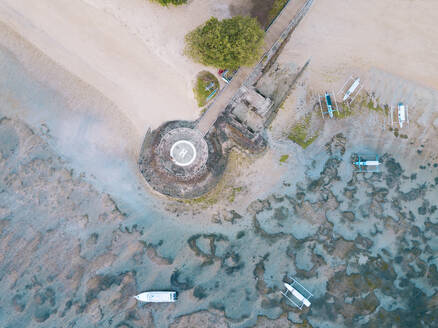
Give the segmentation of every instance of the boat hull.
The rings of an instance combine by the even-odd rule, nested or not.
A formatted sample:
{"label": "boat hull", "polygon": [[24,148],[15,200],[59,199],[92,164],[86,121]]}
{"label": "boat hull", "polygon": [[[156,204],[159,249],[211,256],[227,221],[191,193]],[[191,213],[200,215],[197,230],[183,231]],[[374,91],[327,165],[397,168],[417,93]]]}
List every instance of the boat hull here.
{"label": "boat hull", "polygon": [[148,292],[144,292],[133,297],[136,299],[141,302],[150,303],[162,303],[175,302],[177,299],[177,292],[173,291],[152,291]]}

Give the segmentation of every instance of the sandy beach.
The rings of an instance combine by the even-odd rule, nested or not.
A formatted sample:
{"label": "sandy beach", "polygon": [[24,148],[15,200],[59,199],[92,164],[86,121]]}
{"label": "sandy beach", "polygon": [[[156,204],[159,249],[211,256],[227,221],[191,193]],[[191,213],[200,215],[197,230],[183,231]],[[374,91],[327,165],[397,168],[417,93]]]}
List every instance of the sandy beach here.
{"label": "sandy beach", "polygon": [[211,2],[195,1],[183,8],[163,8],[156,4],[139,0],[128,3],[113,1],[40,1],[31,5],[26,1],[1,1],[0,6],[0,20],[57,63],[86,83],[95,88],[113,102],[123,116],[129,120],[137,133],[143,135],[148,127],[155,127],[168,120],[177,119],[194,120],[200,115],[194,100],[192,90],[192,82],[197,73],[204,68],[189,61],[183,54],[185,34],[215,14],[222,18],[228,15],[226,4],[211,6]]}
{"label": "sandy beach", "polygon": [[408,1],[338,1],[322,0],[315,2],[311,12],[303,21],[300,27],[292,37],[280,58],[280,62],[289,62],[302,63],[311,57],[310,76],[312,85],[317,90],[323,90],[330,87],[339,87],[347,77],[353,73],[359,75],[366,73],[372,67],[380,69],[430,88],[438,89],[438,44],[435,40],[435,36],[438,32],[438,26],[434,23],[436,16],[432,14],[438,11],[438,3],[432,0]]}

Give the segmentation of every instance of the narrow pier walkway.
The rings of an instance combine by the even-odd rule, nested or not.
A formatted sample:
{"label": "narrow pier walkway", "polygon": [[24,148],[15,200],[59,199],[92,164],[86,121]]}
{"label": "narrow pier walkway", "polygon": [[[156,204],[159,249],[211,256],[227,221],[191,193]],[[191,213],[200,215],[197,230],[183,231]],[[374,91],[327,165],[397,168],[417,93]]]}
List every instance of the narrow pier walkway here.
{"label": "narrow pier walkway", "polygon": [[241,86],[245,83],[250,85],[253,84],[264,66],[275,53],[278,49],[280,45],[285,39],[289,33],[298,23],[308,10],[314,0],[290,0],[289,2],[269,28],[265,35],[263,48],[264,54],[261,61],[250,67],[241,67],[235,75],[231,82],[222,89],[213,102],[208,108],[197,124],[196,128],[205,136],[216,121],[218,117],[230,102]]}

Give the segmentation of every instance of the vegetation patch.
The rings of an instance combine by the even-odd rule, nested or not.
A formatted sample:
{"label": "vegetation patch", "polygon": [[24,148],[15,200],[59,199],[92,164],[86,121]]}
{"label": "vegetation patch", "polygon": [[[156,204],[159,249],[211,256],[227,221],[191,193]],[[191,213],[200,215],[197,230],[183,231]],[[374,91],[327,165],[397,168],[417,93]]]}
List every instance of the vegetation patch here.
{"label": "vegetation patch", "polygon": [[169,4],[176,5],[176,6],[181,5],[187,3],[187,0],[152,0],[150,1],[156,2],[162,5],[163,6],[168,6]]}
{"label": "vegetation patch", "polygon": [[315,141],[318,136],[318,134],[316,134],[312,136],[310,136],[310,130],[309,132],[312,114],[310,113],[305,116],[304,120],[300,122],[293,126],[288,136],[288,138],[300,146],[304,149],[305,149],[311,144]]}
{"label": "vegetation patch", "polygon": [[252,7],[249,13],[253,17],[257,19],[265,30],[271,25],[273,21],[278,15],[284,7],[289,0],[251,0]]}
{"label": "vegetation patch", "polygon": [[243,189],[243,187],[235,187],[231,189],[231,192],[228,198],[228,201],[231,203],[233,203],[238,192],[239,194]]}
{"label": "vegetation patch", "polygon": [[341,103],[342,112],[341,110],[340,112],[336,111],[334,112],[334,116],[339,119],[347,118],[353,114],[353,112],[352,108],[347,105],[343,103]]}
{"label": "vegetation patch", "polygon": [[282,155],[280,158],[280,162],[282,163],[286,162],[289,157],[289,155]]}
{"label": "vegetation patch", "polygon": [[[361,109],[366,107],[370,110],[387,115],[389,114],[389,109],[387,105],[384,105],[382,108],[380,105],[374,106],[374,103],[372,99],[364,97],[359,97],[358,102],[357,108]],[[342,109],[342,111],[338,113],[335,110],[334,115],[335,117],[341,119],[348,117],[354,114],[354,110],[355,106],[356,105],[352,104],[349,106],[344,103],[340,103],[340,105]],[[378,103],[378,98],[377,100],[377,105]]]}
{"label": "vegetation patch", "polygon": [[236,16],[232,18],[220,21],[214,16],[205,23],[186,35],[186,44],[185,53],[194,60],[208,66],[219,68],[227,69],[231,71],[236,69],[241,66],[250,65],[256,62],[261,54],[261,49],[263,42],[264,32],[256,19],[250,17]]}
{"label": "vegetation patch", "polygon": [[209,100],[213,99],[216,95],[219,87],[219,82],[217,78],[211,73],[207,71],[203,71],[198,74],[196,81],[196,85],[194,89],[194,94],[197,101],[199,107],[205,106]]}
{"label": "vegetation patch", "polygon": [[371,110],[378,112],[385,113],[385,109],[378,105],[377,104],[376,108],[371,100],[367,103],[367,107]]}
{"label": "vegetation patch", "polygon": [[268,19],[269,24],[272,24],[273,20],[276,18],[287,3],[290,0],[275,0],[270,11],[269,10]]}
{"label": "vegetation patch", "polygon": [[[389,114],[389,109],[388,105],[384,105],[384,107],[381,107],[379,104],[379,98],[378,98],[373,101],[373,98],[369,97],[368,96],[368,101],[366,98],[362,98],[361,102],[360,103],[360,107],[366,107],[370,110],[383,113],[387,115]],[[375,106],[374,104],[376,103],[377,105]]]}

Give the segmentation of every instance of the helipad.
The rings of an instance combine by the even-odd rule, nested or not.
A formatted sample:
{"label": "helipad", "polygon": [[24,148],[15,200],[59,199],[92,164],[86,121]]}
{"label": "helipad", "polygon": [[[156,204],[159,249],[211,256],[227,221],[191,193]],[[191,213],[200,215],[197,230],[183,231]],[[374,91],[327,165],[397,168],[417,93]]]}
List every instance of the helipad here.
{"label": "helipad", "polygon": [[184,127],[180,127],[170,128],[171,124],[163,132],[158,145],[155,150],[156,157],[158,161],[157,164],[179,179],[191,179],[203,173],[201,171],[205,170],[205,164],[207,161],[209,152],[207,143],[200,133],[195,129]]}
{"label": "helipad", "polygon": [[148,131],[143,144],[139,164],[141,172],[150,186],[156,191],[169,196],[179,198],[196,198],[207,192],[216,185],[225,169],[227,157],[218,138],[216,133],[204,138],[198,130],[193,128],[196,123],[184,121],[170,121],[153,131]]}
{"label": "helipad", "polygon": [[170,150],[170,155],[172,159],[175,163],[176,164],[180,166],[187,166],[193,163],[196,158],[196,149],[192,142],[185,140],[179,140],[173,144]]}

